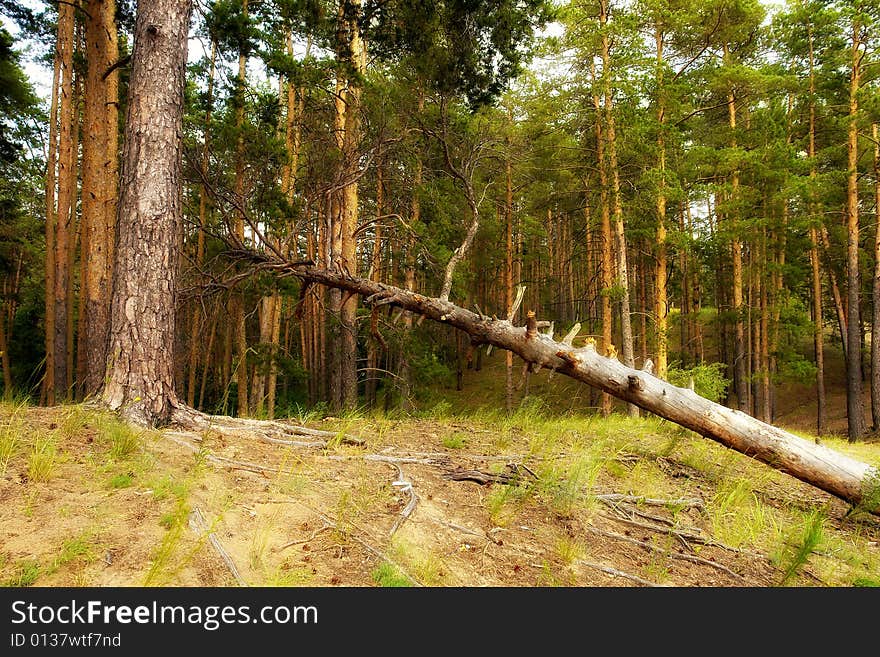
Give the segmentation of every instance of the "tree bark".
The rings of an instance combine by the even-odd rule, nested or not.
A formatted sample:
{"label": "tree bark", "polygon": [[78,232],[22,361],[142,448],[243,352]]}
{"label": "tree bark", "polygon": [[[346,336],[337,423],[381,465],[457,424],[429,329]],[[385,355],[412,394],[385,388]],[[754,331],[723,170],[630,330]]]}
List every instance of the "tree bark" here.
{"label": "tree bark", "polygon": [[138,6],[126,122],[111,314],[110,344],[106,380],[102,393],[103,402],[133,422],[150,426],[167,422],[178,403],[173,380],[175,294],[182,213],[180,194],[183,97],[191,0],[142,0]]}
{"label": "tree bark", "polygon": [[874,248],[875,264],[873,287],[873,308],[871,342],[871,394],[873,427],[876,432],[880,427],[880,338],[878,334],[880,330],[880,141],[878,141],[878,123],[872,123],[872,137],[874,141],[874,161],[873,159],[875,202],[875,219],[876,223]]}
{"label": "tree bark", "polygon": [[[727,219],[732,225],[733,237],[731,241],[732,285],[732,301],[735,318],[734,322],[734,385],[738,410],[747,411],[750,407],[750,399],[747,372],[747,359],[745,343],[743,284],[742,246],[737,227],[739,195],[739,164],[736,163],[731,174],[731,193],[730,202],[733,207],[729,210]],[[728,122],[731,133],[730,148],[735,151],[738,146],[736,136],[737,121],[735,95],[731,88],[727,97]],[[724,59],[726,64],[730,56],[726,44],[724,50]]]}
{"label": "tree bark", "polygon": [[85,36],[88,67],[85,80],[83,116],[84,126],[82,160],[82,217],[81,221],[82,251],[80,329],[84,336],[80,344],[86,355],[81,361],[85,368],[80,381],[84,395],[90,396],[99,390],[105,373],[111,284],[111,262],[116,203],[117,101],[115,97],[117,70],[105,75],[118,58],[114,0],[90,0],[86,3]]}
{"label": "tree bark", "polygon": [[45,189],[45,234],[46,244],[45,267],[45,339],[46,358],[42,395],[47,405],[55,405],[54,369],[54,343],[55,321],[54,290],[55,282],[56,182],[56,172],[58,156],[58,115],[59,81],[62,57],[61,42],[61,34],[62,22],[59,20],[53,71],[53,78],[49,120],[49,134],[47,160],[47,169]]}
{"label": "tree bark", "polygon": [[847,345],[848,358],[846,362],[848,437],[851,441],[861,438],[866,431],[862,390],[860,293],[859,250],[858,167],[858,128],[857,119],[861,66],[862,57],[859,20],[855,19],[852,26],[851,62],[847,151],[848,156],[847,187]]}
{"label": "tree bark", "polygon": [[[361,295],[367,305],[379,302],[396,306],[466,332],[473,342],[511,350],[535,367],[545,367],[598,388],[773,467],[853,504],[877,505],[877,493],[880,488],[880,471],[874,467],[760,421],[741,412],[710,401],[685,388],[679,388],[642,371],[629,368],[616,360],[600,356],[592,346],[576,349],[526,327],[518,327],[507,321],[482,316],[443,300],[412,293],[404,289],[309,266],[272,259],[261,253],[240,252],[229,255],[251,261],[258,269],[299,278]],[[880,515],[880,506],[869,506],[867,510]]]}
{"label": "tree bark", "polygon": [[[667,377],[668,363],[667,315],[668,311],[667,286],[667,251],[666,242],[667,238],[666,219],[666,155],[665,132],[666,123],[663,81],[664,52],[664,35],[659,21],[655,30],[655,38],[657,54],[657,110],[658,132],[657,138],[659,179],[658,183],[657,204],[656,250],[654,315],[656,328],[655,371],[657,377],[663,379]],[[680,326],[684,330],[684,316]]]}
{"label": "tree bark", "polygon": [[[237,413],[240,418],[249,414],[248,391],[249,378],[248,373],[246,317],[244,294],[238,291],[233,291],[230,301],[230,311],[233,330],[234,353],[236,360],[235,368],[237,385]],[[234,193],[239,203],[244,204],[245,200],[244,184],[245,148],[243,131],[244,123],[247,53],[243,48],[239,51],[236,87],[235,125],[237,133],[235,168]],[[243,242],[245,221],[242,213],[236,213],[233,230],[237,239]],[[248,0],[242,0],[242,12],[244,24],[248,22]]]}
{"label": "tree bark", "polygon": [[74,39],[74,9],[72,5],[59,5],[59,39],[58,50],[61,61],[60,76],[61,94],[59,119],[58,186],[54,266],[54,339],[53,354],[54,376],[53,381],[54,401],[59,401],[67,398],[67,321],[67,291],[70,284],[70,271],[68,265],[68,255],[72,218],[74,214],[76,187],[76,154],[74,146],[76,119],[74,112],[73,84],[74,70],[73,61]]}
{"label": "tree bark", "polygon": [[[601,256],[601,288],[600,293],[601,301],[602,351],[606,356],[611,352],[613,339],[612,335],[613,323],[611,300],[611,294],[613,286],[613,246],[611,228],[608,178],[605,155],[605,140],[601,117],[601,106],[598,93],[593,93],[593,102],[596,113],[595,123],[596,127],[597,155],[600,189],[602,251]],[[611,396],[603,392],[601,400],[601,413],[606,416],[612,412],[612,400]],[[595,84],[595,65],[591,62],[590,66],[592,78]]]}
{"label": "tree bark", "polygon": [[[187,403],[190,407],[195,405],[195,394],[199,349],[201,342],[201,303],[193,304],[190,328],[190,344],[187,389]],[[209,72],[207,84],[206,104],[201,162],[202,170],[206,175],[208,170],[210,148],[212,108],[217,46],[216,41],[212,39],[211,46]],[[197,268],[196,276],[201,277],[201,266],[203,265],[205,249],[205,228],[207,224],[208,200],[208,193],[206,184],[202,183],[199,190],[199,223],[197,231],[197,239],[195,259]],[[206,353],[206,367],[210,355]]]}
{"label": "tree bark", "polygon": [[[627,258],[627,246],[624,225],[616,148],[616,136],[611,83],[610,39],[607,33],[602,34],[602,52],[605,106],[606,145],[609,171],[611,179],[611,192],[612,204],[615,221],[615,235],[617,242],[617,283],[620,289],[620,312],[622,353],[624,365],[634,367],[634,346],[631,321],[629,281]],[[603,29],[607,22],[608,5],[606,0],[600,0],[600,21]],[[635,405],[629,404],[628,409],[629,417],[637,417],[640,413]]]}

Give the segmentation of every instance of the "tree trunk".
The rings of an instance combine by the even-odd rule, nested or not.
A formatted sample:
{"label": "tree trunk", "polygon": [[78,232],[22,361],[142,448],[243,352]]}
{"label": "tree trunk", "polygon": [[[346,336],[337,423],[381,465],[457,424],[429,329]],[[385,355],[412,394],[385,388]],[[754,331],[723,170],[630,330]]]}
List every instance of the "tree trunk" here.
{"label": "tree trunk", "polygon": [[11,371],[11,367],[8,349],[7,335],[5,327],[7,320],[7,310],[5,303],[2,308],[2,316],[0,316],[0,363],[2,363],[2,372],[4,388],[4,398],[11,401],[13,393],[13,381]]}
{"label": "tree trunk", "polygon": [[[190,347],[188,373],[187,402],[188,406],[194,406],[199,348],[201,344],[201,303],[193,303],[190,331]],[[217,46],[216,41],[212,40],[207,88],[203,143],[201,163],[202,169],[206,176],[209,163],[213,93]],[[204,261],[205,247],[205,229],[207,224],[208,196],[207,186],[203,182],[199,190],[199,225],[197,230],[196,259],[197,271],[195,276],[200,276],[200,271]],[[210,355],[206,353],[206,368],[209,361]]]}
{"label": "tree trunk", "polygon": [[846,311],[838,283],[837,278],[831,257],[831,244],[829,235],[826,226],[820,220],[819,225],[819,237],[821,246],[826,259],[826,271],[831,291],[831,297],[833,302],[838,323],[838,330],[841,337],[841,343],[845,360],[848,354],[847,347],[847,324]]}
{"label": "tree trunk", "polygon": [[[366,381],[365,386],[365,401],[369,408],[375,407],[377,399],[376,395],[380,376],[379,368],[381,335],[378,326],[378,313],[375,308],[371,316],[371,335],[368,343]],[[376,166],[376,215],[374,226],[373,244],[368,278],[375,282],[381,281],[381,255],[382,225],[384,209],[384,176],[383,163],[380,158]]]}
{"label": "tree trunk", "polygon": [[816,117],[814,58],[814,39],[811,24],[808,28],[809,64],[809,117],[808,156],[810,163],[810,201],[809,205],[811,225],[809,229],[810,247],[812,302],[814,329],[814,349],[816,369],[817,413],[817,435],[821,436],[825,434],[826,414],[826,398],[824,378],[824,327],[822,301],[821,270],[818,231],[814,223],[821,220],[816,211],[816,163],[815,159]]}
{"label": "tree trunk", "polygon": [[59,20],[53,71],[53,78],[49,120],[49,134],[47,160],[47,169],[45,189],[45,235],[46,243],[45,266],[45,345],[46,352],[45,372],[42,390],[42,395],[46,404],[55,405],[54,361],[55,306],[54,301],[55,274],[56,190],[56,172],[58,157],[58,113],[59,79],[63,52],[61,48],[63,23]]}
{"label": "tree trunk", "polygon": [[397,306],[468,333],[472,341],[514,351],[528,363],[560,372],[577,380],[600,388],[613,395],[773,467],[854,504],[869,503],[868,511],[880,513],[876,497],[880,479],[880,471],[869,465],[699,396],[691,390],[676,387],[645,372],[629,368],[613,359],[601,357],[592,346],[579,349],[557,342],[526,327],[518,327],[507,321],[487,318],[448,302],[419,295],[403,289],[312,267],[274,260],[260,253],[231,253],[255,263],[258,268],[338,288],[378,302]]}
{"label": "tree trunk", "polygon": [[167,422],[177,404],[173,378],[175,295],[182,212],[180,200],[183,98],[191,0],[141,0],[137,12],[122,167],[122,181],[119,208],[107,374],[102,396],[105,403],[134,423],[155,425]]}
{"label": "tree trunk", "polygon": [[[597,153],[600,187],[602,247],[601,266],[601,284],[602,350],[603,354],[607,355],[611,353],[613,339],[612,335],[613,323],[611,301],[611,296],[613,285],[613,246],[611,230],[608,177],[605,154],[605,140],[601,117],[601,107],[598,93],[593,93],[593,102],[596,113],[595,123],[596,127]],[[612,397],[603,391],[601,402],[601,409],[603,416],[610,415],[612,408]],[[591,62],[591,73],[595,84],[595,65]]]}
{"label": "tree trunk", "polygon": [[876,220],[874,251],[875,263],[873,286],[873,309],[871,339],[871,389],[872,415],[874,431],[880,430],[880,338],[878,334],[880,330],[880,141],[878,141],[878,123],[872,123],[872,137],[874,141],[874,160],[875,222]]}
{"label": "tree trunk", "polygon": [[[511,147],[509,136],[507,142],[508,150],[505,170],[506,176],[506,191],[504,211],[505,227],[505,313],[510,321],[514,321],[513,312],[514,297],[513,292],[513,200],[512,177],[511,155],[509,151]],[[513,394],[514,390],[513,375],[513,352],[505,351],[505,408],[508,413],[513,413]],[[508,128],[512,130],[513,116],[512,108],[508,108]]]}
{"label": "tree trunk", "polygon": [[53,354],[54,376],[54,400],[59,401],[67,398],[67,324],[69,320],[67,313],[67,295],[70,278],[68,256],[72,219],[75,213],[76,177],[76,151],[74,146],[76,125],[73,92],[74,9],[72,5],[59,5],[59,52],[61,59],[61,95],[59,120],[58,187],[54,263],[55,267],[54,284],[54,339]]}
{"label": "tree trunk", "polygon": [[81,224],[82,244],[80,330],[85,335],[80,344],[85,353],[81,384],[84,395],[90,396],[100,389],[105,372],[111,285],[111,259],[116,206],[117,144],[116,97],[115,99],[117,70],[105,75],[118,58],[114,0],[89,0],[86,4],[85,36],[88,67],[85,81],[83,121],[87,129],[83,131],[82,172],[82,215]]}
{"label": "tree trunk", "polygon": [[[734,384],[738,410],[748,411],[750,407],[750,399],[747,372],[747,358],[745,344],[743,288],[742,244],[737,231],[739,192],[739,166],[737,162],[731,174],[731,195],[730,202],[733,207],[729,210],[727,219],[732,225],[733,238],[731,242],[732,288],[733,311],[735,316],[734,333]],[[728,120],[731,133],[730,149],[737,150],[736,127],[736,108],[733,90],[728,92]],[[724,47],[724,60],[728,60],[728,48]]]}
{"label": "tree trunk", "polygon": [[857,116],[862,54],[860,36],[860,25],[858,20],[853,21],[847,152],[848,156],[847,195],[847,374],[847,399],[848,439],[853,441],[863,436],[866,430],[863,404],[862,385],[860,295],[859,248],[858,169],[858,131]]}
{"label": "tree trunk", "polygon": [[[658,166],[659,176],[657,202],[655,291],[654,313],[656,325],[655,373],[658,378],[666,379],[668,366],[667,316],[668,312],[667,285],[667,258],[666,241],[667,237],[666,220],[666,187],[665,182],[666,162],[665,129],[665,102],[663,85],[664,43],[663,32],[658,22],[655,32],[655,38],[657,54],[657,76]],[[682,330],[685,318],[681,319]]]}
{"label": "tree trunk", "polygon": [[[606,146],[611,184],[612,205],[615,221],[615,235],[617,242],[617,284],[619,288],[622,353],[624,365],[634,367],[634,346],[631,321],[629,282],[627,259],[627,247],[623,215],[616,147],[616,138],[611,81],[610,40],[606,32],[602,35],[602,53],[605,103]],[[602,27],[606,25],[608,8],[606,0],[600,0],[600,20]],[[638,417],[639,411],[635,404],[628,404],[629,417]]]}
{"label": "tree trunk", "polygon": [[[248,394],[248,371],[245,299],[241,292],[233,291],[230,301],[230,311],[233,330],[234,353],[236,360],[235,368],[237,385],[237,414],[241,417],[247,416],[249,411]],[[243,130],[244,121],[247,55],[243,48],[239,51],[235,104],[235,124],[237,136],[235,167],[234,193],[238,202],[243,205],[245,201],[244,181],[245,149]],[[243,242],[245,221],[242,213],[236,213],[233,229],[236,238]],[[248,21],[248,0],[242,0],[242,12],[245,25]]]}

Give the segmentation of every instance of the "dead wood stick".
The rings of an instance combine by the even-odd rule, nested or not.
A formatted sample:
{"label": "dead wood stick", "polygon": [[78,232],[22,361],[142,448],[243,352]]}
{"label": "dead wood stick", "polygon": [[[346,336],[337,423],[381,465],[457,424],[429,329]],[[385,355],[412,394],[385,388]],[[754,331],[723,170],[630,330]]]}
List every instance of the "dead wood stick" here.
{"label": "dead wood stick", "polygon": [[663,585],[658,584],[631,574],[601,564],[590,562],[579,558],[575,563],[601,571],[614,577],[619,577],[630,580],[647,587],[662,587]]}
{"label": "dead wood stick", "polygon": [[246,588],[248,585],[241,575],[230,555],[225,549],[213,530],[208,528],[203,515],[199,507],[194,507],[190,515],[190,527],[197,533],[201,535],[206,535],[213,548],[222,559],[229,570],[239,585]]}
{"label": "dead wood stick", "polygon": [[694,555],[678,553],[657,546],[648,541],[641,541],[619,534],[587,526],[586,531],[636,545],[661,553],[671,558],[687,561],[708,566],[726,573],[737,579],[744,580],[744,577],[734,572],[725,566],[720,564]]}
{"label": "dead wood stick", "polygon": [[647,497],[613,493],[609,494],[597,494],[596,498],[603,501],[618,502],[626,502],[654,506],[691,508],[706,509],[703,501],[697,498],[663,499],[649,498]]}
{"label": "dead wood stick", "polygon": [[281,551],[295,545],[303,544],[311,542],[322,532],[334,528],[333,526],[326,524],[320,528],[312,533],[308,538],[300,540],[291,541],[279,547],[275,548],[275,551]]}
{"label": "dead wood stick", "polygon": [[389,535],[393,536],[396,532],[410,516],[416,508],[418,498],[415,492],[411,481],[407,479],[401,467],[397,462],[392,464],[396,469],[399,477],[391,484],[404,492],[408,493],[410,498],[406,506],[394,523],[390,530]]}
{"label": "dead wood stick", "polygon": [[714,541],[714,539],[686,531],[679,530],[668,526],[660,526],[641,522],[626,518],[600,513],[602,517],[628,525],[652,531],[673,535],[679,538],[705,545],[710,545],[734,552],[739,552],[739,550]]}

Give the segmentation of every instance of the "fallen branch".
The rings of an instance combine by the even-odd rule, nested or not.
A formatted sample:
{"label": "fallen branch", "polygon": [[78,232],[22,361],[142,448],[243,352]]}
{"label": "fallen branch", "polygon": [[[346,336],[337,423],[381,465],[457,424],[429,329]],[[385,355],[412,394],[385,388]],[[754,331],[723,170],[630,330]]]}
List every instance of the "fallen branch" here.
{"label": "fallen branch", "polygon": [[740,580],[744,580],[743,576],[736,573],[721,564],[694,555],[679,553],[657,546],[646,540],[642,541],[623,535],[588,526],[584,529],[595,534],[636,545],[665,555],[671,558],[687,561],[708,566],[714,568]]}
{"label": "fallen branch", "polygon": [[696,508],[701,510],[705,510],[705,505],[703,501],[697,498],[667,499],[648,498],[648,497],[612,493],[608,494],[599,494],[595,497],[604,502],[625,502],[652,506],[686,508]]}
{"label": "fallen branch", "polygon": [[402,469],[398,463],[394,463],[398,473],[398,478],[391,485],[398,488],[404,493],[408,493],[409,500],[406,506],[392,526],[388,535],[393,536],[396,532],[410,516],[416,508],[418,498],[413,488],[412,482],[407,480]]}
{"label": "fallen branch", "polygon": [[575,563],[601,571],[614,577],[620,577],[637,583],[647,587],[661,587],[661,585],[628,573],[601,564],[590,562],[579,558]]}
{"label": "fallen branch", "polygon": [[199,535],[206,535],[213,548],[221,558],[239,585],[243,587],[249,586],[239,572],[234,562],[229,554],[225,549],[213,530],[208,528],[203,515],[199,507],[194,507],[190,514],[189,520],[191,528]]}
{"label": "fallen branch", "polygon": [[270,253],[240,249],[227,252],[230,258],[248,261],[255,270],[270,272],[280,276],[290,276],[369,297],[378,294],[385,298],[393,296],[393,305],[467,332],[474,344],[489,344],[512,351],[521,357],[526,363],[558,371],[662,417],[784,472],[855,505],[868,504],[867,511],[880,515],[880,505],[873,499],[880,484],[880,471],[875,467],[760,421],[742,412],[728,408],[697,395],[693,390],[677,387],[648,373],[627,367],[616,360],[599,355],[593,346],[575,349],[546,335],[536,333],[534,319],[525,330],[509,321],[490,319],[449,302],[445,294],[439,299],[427,297],[404,289],[300,263],[288,262]]}

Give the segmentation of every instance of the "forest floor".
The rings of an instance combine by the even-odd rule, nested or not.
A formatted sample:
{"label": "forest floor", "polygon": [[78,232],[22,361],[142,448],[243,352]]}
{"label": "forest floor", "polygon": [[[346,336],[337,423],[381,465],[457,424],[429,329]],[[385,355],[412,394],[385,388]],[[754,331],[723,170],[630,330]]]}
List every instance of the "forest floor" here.
{"label": "forest floor", "polygon": [[[294,423],[337,432],[324,446],[302,447],[271,442],[243,431],[135,431],[111,415],[78,406],[39,408],[7,404],[0,407],[0,583],[16,586],[108,585],[465,586],[847,586],[880,585],[880,520],[788,476],[663,420],[549,411],[546,404],[527,399],[514,414],[476,409],[481,391],[497,380],[503,358],[493,358],[483,373],[467,373],[462,391],[449,390],[441,403],[410,418],[367,415],[291,418]],[[826,444],[880,467],[880,442],[851,443],[831,437]],[[560,381],[545,372],[531,377],[534,391]],[[343,434],[361,437],[363,445],[345,444]]]}

